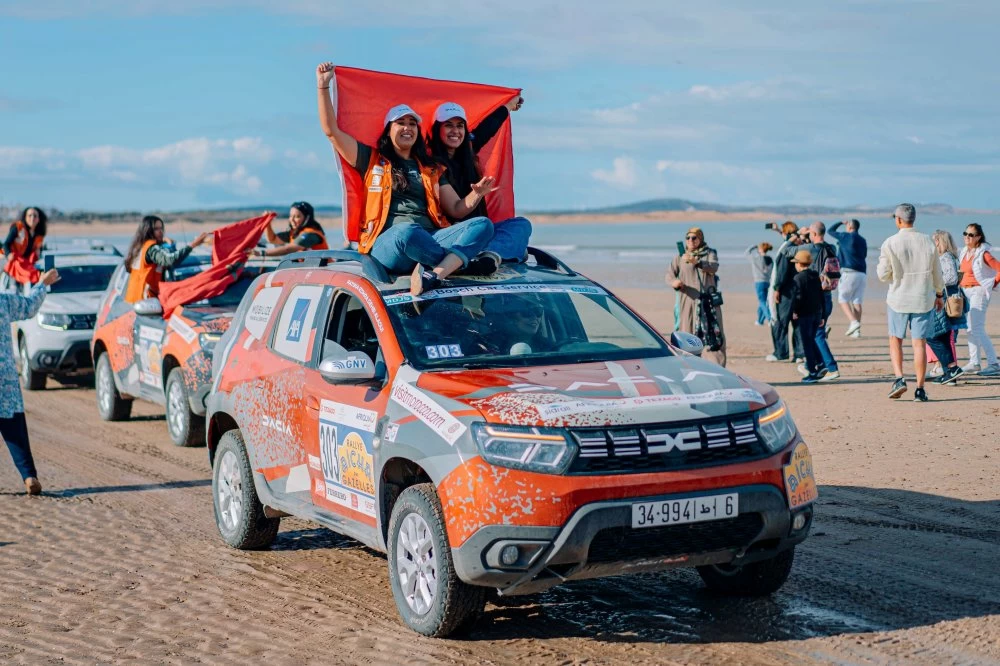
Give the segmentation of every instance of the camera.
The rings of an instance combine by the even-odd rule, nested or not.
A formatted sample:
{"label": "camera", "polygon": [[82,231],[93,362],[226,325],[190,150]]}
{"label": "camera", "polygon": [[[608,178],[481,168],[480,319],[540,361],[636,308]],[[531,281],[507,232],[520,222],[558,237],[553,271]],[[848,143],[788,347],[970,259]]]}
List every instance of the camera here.
{"label": "camera", "polygon": [[764,224],[764,228],[767,230],[779,230],[779,225],[775,222],[768,222]]}
{"label": "camera", "polygon": [[724,303],[722,294],[714,287],[708,287],[705,291],[707,298],[713,307],[721,307]]}

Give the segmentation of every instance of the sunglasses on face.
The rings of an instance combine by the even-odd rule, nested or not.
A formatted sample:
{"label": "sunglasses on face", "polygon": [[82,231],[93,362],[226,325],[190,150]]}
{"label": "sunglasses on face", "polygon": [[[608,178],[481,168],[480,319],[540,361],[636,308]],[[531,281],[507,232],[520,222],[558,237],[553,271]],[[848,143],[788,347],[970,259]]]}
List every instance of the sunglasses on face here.
{"label": "sunglasses on face", "polygon": [[701,237],[694,235],[688,235],[687,237],[686,235],[686,240],[697,240]]}
{"label": "sunglasses on face", "polygon": [[970,233],[971,232],[963,232],[963,236],[968,237],[979,237],[979,234],[974,232]]}
{"label": "sunglasses on face", "polygon": [[529,310],[527,311],[517,311],[513,314],[519,318],[525,318],[538,319],[542,317],[542,312],[537,310]]}

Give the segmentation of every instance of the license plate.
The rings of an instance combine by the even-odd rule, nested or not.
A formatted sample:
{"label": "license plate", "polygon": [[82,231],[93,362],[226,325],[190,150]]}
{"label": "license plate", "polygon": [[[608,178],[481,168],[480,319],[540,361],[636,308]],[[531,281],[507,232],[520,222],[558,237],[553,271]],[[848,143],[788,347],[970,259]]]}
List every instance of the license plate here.
{"label": "license plate", "polygon": [[704,496],[662,501],[637,503],[632,505],[632,528],[639,528],[700,522],[733,518],[739,515],[738,493]]}
{"label": "license plate", "polygon": [[805,443],[800,443],[793,451],[789,464],[784,466],[783,470],[787,496],[790,508],[794,509],[815,501],[818,497],[818,489],[813,470],[811,455]]}

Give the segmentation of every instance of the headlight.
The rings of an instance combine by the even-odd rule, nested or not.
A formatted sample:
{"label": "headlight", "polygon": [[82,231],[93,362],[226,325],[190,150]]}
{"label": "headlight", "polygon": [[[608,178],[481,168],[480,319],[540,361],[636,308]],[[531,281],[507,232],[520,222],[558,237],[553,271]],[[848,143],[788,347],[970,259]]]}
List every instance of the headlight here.
{"label": "headlight", "polygon": [[214,349],[215,346],[222,337],[222,333],[201,333],[199,336],[199,344],[202,350],[207,353],[211,353]]}
{"label": "headlight", "polygon": [[797,430],[786,404],[780,400],[773,405],[757,412],[757,423],[759,436],[769,451],[777,452],[789,444],[795,435]]}
{"label": "headlight", "polygon": [[555,474],[564,473],[574,458],[575,446],[567,438],[565,432],[560,429],[498,425],[478,423],[471,426],[482,456],[486,461],[499,466],[538,472]]}
{"label": "headlight", "polygon": [[38,321],[40,327],[50,330],[55,330],[64,331],[70,328],[72,321],[69,315],[53,313],[39,313],[37,317]]}

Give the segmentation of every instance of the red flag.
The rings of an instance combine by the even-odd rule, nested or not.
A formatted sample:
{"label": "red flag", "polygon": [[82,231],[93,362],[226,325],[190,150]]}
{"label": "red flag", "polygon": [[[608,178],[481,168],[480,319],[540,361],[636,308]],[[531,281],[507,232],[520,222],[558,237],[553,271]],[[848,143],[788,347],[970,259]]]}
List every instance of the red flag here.
{"label": "red flag", "polygon": [[189,303],[221,295],[227,287],[237,280],[243,269],[247,258],[246,250],[255,247],[266,227],[277,214],[272,213],[227,225],[215,231],[213,235],[213,254],[212,267],[196,275],[181,281],[161,283],[158,297],[162,305],[164,318],[168,318],[177,307]]}
{"label": "red flag", "polygon": [[22,284],[34,284],[38,282],[40,278],[40,272],[35,265],[33,260],[13,253],[7,256],[7,260],[4,266],[4,271],[15,281]]}
{"label": "red flag", "polygon": [[[433,113],[439,104],[450,101],[460,104],[466,111],[468,128],[474,128],[494,110],[520,95],[520,89],[406,76],[338,66],[335,70],[337,115],[339,127],[359,141],[373,147],[384,128],[384,115],[392,106],[406,103],[421,116],[423,132],[429,133],[433,124]],[[488,216],[496,223],[514,216],[512,135],[510,125],[507,121],[497,134],[479,153],[484,175],[496,177],[496,191],[486,197]],[[341,158],[340,168],[344,193],[344,234],[347,241],[358,241],[365,207],[365,191],[361,176]]]}

